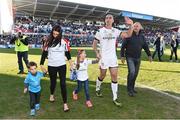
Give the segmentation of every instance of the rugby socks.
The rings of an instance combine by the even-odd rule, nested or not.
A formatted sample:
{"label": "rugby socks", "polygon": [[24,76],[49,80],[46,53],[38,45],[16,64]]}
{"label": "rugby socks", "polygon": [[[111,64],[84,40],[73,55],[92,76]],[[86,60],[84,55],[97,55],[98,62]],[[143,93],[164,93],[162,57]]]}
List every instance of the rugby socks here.
{"label": "rugby socks", "polygon": [[102,81],[98,76],[98,79],[96,81],[96,91],[99,91],[101,87]]}
{"label": "rugby socks", "polygon": [[113,101],[117,99],[118,89],[118,83],[117,82],[113,82],[112,80],[111,87],[113,95]]}

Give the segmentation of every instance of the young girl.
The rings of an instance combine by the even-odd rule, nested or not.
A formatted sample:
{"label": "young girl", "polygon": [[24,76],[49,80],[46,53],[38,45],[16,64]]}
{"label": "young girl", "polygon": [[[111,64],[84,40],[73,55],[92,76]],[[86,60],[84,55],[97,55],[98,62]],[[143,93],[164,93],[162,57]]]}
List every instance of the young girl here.
{"label": "young girl", "polygon": [[27,76],[25,80],[24,81],[25,86],[24,91],[25,94],[28,90],[29,91],[30,99],[30,109],[31,107],[30,115],[34,116],[35,114],[35,110],[39,110],[40,108],[40,90],[41,92],[40,80],[45,74],[45,73],[37,71],[36,68],[37,70],[37,64],[34,62],[29,62],[28,65],[28,69],[29,71]]}
{"label": "young girl", "polygon": [[90,60],[86,59],[86,54],[85,50],[78,50],[77,61],[75,63],[77,71],[77,87],[73,92],[73,99],[76,100],[78,99],[78,94],[80,91],[83,83],[84,85],[85,92],[86,98],[86,103],[87,107],[91,107],[93,106],[90,100],[88,85],[88,70],[87,72],[88,66],[89,64],[93,64],[98,63],[98,60]]}

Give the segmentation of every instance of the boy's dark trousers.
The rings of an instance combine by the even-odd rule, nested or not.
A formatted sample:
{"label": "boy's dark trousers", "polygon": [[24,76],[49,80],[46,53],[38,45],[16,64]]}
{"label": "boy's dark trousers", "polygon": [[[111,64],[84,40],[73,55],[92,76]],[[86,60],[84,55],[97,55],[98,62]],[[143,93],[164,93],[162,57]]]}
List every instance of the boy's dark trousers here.
{"label": "boy's dark trousers", "polygon": [[30,107],[31,109],[35,109],[35,105],[40,103],[40,92],[34,93],[30,91],[29,90],[30,100]]}

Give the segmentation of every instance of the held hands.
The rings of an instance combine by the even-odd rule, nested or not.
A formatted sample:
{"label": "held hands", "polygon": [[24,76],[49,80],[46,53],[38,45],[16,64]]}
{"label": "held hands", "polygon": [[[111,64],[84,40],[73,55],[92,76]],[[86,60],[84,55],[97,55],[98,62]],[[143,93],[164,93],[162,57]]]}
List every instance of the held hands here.
{"label": "held hands", "polygon": [[24,88],[24,94],[27,93],[28,89],[26,88]]}
{"label": "held hands", "polygon": [[70,70],[76,69],[75,68],[75,64],[71,63],[70,66]]}
{"label": "held hands", "polygon": [[76,69],[76,65],[75,64],[71,59],[69,62],[70,66],[70,70],[72,70]]}
{"label": "held hands", "polygon": [[45,73],[47,73],[48,72],[46,68],[42,65],[40,66],[42,71]]}
{"label": "held hands", "polygon": [[131,25],[132,27],[133,23],[133,20],[132,20],[128,17],[125,16],[124,18],[125,22],[127,25]]}
{"label": "held hands", "polygon": [[124,65],[125,61],[125,57],[121,57],[121,61]]}
{"label": "held hands", "polygon": [[101,54],[97,52],[96,55],[96,57],[99,61],[101,58]]}
{"label": "held hands", "polygon": [[96,57],[96,61],[99,62],[101,60],[97,58]]}
{"label": "held hands", "polygon": [[95,64],[99,62],[99,59],[97,58],[91,62],[93,63],[91,64]]}

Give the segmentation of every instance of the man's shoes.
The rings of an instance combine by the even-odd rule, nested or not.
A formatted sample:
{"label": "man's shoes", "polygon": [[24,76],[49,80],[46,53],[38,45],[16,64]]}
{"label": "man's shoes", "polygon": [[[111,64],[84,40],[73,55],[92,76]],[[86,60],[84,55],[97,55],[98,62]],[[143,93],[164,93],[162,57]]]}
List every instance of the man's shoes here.
{"label": "man's shoes", "polygon": [[96,92],[96,96],[98,97],[102,97],[102,94],[100,90],[99,90],[97,91]]}
{"label": "man's shoes", "polygon": [[23,71],[20,71],[16,74],[27,74]]}
{"label": "man's shoes", "polygon": [[133,90],[133,93],[137,94],[138,92],[135,90]]}
{"label": "man's shoes", "polygon": [[135,96],[133,92],[128,92],[128,94],[130,97],[134,97]]}
{"label": "man's shoes", "polygon": [[122,103],[120,102],[116,99],[117,100],[113,100],[113,102],[116,106],[121,107],[122,107]]}

